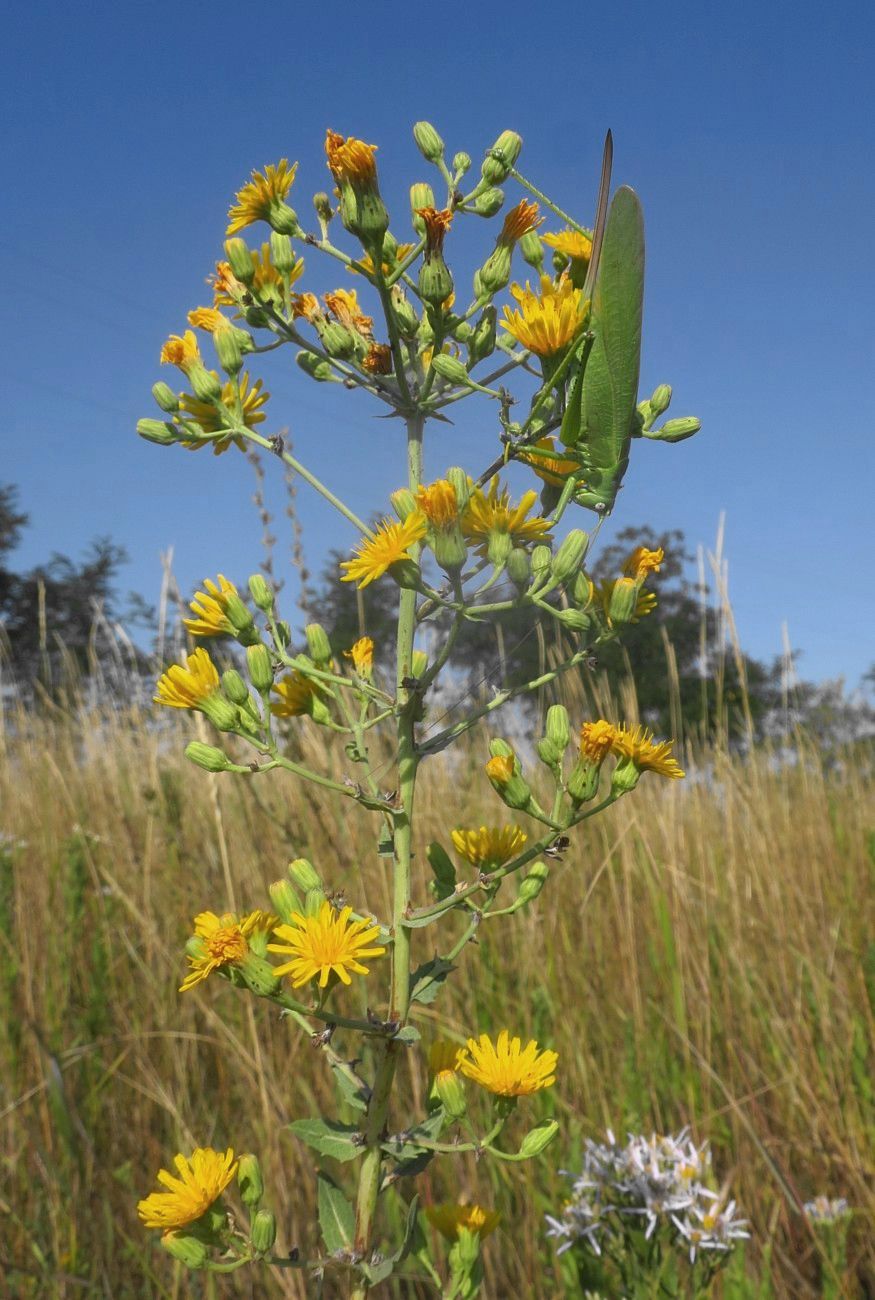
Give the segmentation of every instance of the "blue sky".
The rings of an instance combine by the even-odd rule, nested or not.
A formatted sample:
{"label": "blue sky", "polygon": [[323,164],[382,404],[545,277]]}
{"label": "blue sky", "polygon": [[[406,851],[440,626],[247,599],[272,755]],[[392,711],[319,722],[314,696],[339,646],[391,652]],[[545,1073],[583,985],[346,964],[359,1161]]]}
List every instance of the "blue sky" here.
{"label": "blue sky", "polygon": [[[14,562],[25,568],[57,550],[78,554],[96,534],[112,534],[132,555],[123,582],[154,601],[160,584],[159,552],[172,545],[183,590],[218,570],[243,579],[261,559],[250,471],[243,458],[152,447],[134,436],[136,419],[155,414],[149,394],[163,337],[183,328],[186,310],[207,300],[204,281],[221,249],[227,205],[252,168],[286,155],[301,161],[293,202],[309,218],[309,196],[327,184],[322,145],[326,126],[376,142],[395,232],[405,237],[407,184],[429,176],[409,133],[416,118],[433,120],[449,146],[479,156],[505,126],[524,135],[521,169],[583,220],[591,219],[603,131],[615,132],[615,181],[633,184],[643,200],[649,245],[642,396],[663,380],[675,387],[671,415],[698,414],[704,432],[678,447],[637,444],[614,522],[683,528],[691,547],[711,544],[724,509],[731,595],[745,648],[766,659],[779,652],[785,619],[806,676],[857,679],[874,660],[871,563],[873,294],[872,217],[875,206],[871,59],[875,25],[870,4],[529,4],[357,5],[169,4],[159,0],[147,6],[49,3],[19,8],[14,32],[7,26],[2,104],[5,232],[0,247],[4,412],[0,481],[17,483],[32,522]],[[368,517],[402,479],[399,426],[379,419],[365,397],[308,382],[285,351],[265,375],[273,397],[270,430],[290,425],[297,453]],[[435,475],[456,461],[478,471],[492,455],[493,425],[480,414],[434,430],[426,464]],[[350,546],[356,537],[302,487],[299,496],[311,568],[329,546]],[[288,554],[277,471],[271,489],[282,563]]]}

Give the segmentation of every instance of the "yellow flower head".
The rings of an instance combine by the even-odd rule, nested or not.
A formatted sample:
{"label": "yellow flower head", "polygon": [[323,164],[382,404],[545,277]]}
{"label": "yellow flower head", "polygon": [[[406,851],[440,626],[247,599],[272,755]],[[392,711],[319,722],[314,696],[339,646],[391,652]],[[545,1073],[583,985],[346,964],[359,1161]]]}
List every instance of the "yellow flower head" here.
{"label": "yellow flower head", "polygon": [[193,331],[187,331],[183,336],[171,335],[164,344],[161,351],[160,360],[162,364],[171,364],[176,366],[186,373],[192,364],[203,364],[197,340]]}
{"label": "yellow flower head", "polygon": [[267,934],[271,932],[278,922],[277,916],[256,910],[240,918],[230,912],[219,916],[209,911],[201,913],[194,919],[194,933],[202,942],[203,950],[200,955],[188,954],[187,959],[191,968],[180,987],[180,992],[189,990],[217,970],[241,962],[249,950],[249,937],[255,933]]}
{"label": "yellow flower head", "polygon": [[277,717],[292,717],[307,714],[312,706],[313,697],[319,693],[320,688],[315,680],[296,670],[274,683],[273,689],[280,698],[279,701],[271,704],[271,712]]}
{"label": "yellow flower head", "polygon": [[462,522],[463,532],[476,546],[480,554],[487,554],[490,533],[506,534],[516,546],[531,542],[542,542],[549,539],[550,523],[541,517],[530,519],[525,518],[537,501],[537,493],[531,490],[524,493],[518,505],[512,506],[508,489],[499,487],[499,481],[496,475],[490,483],[488,494],[484,494],[481,488],[474,489],[467,506]]}
{"label": "yellow flower head", "polygon": [[638,546],[629,557],[624,566],[624,574],[639,581],[644,580],[650,572],[659,572],[660,567],[665,558],[663,549],[650,550],[642,546]]}
{"label": "yellow flower head", "polygon": [[393,365],[391,347],[386,344],[372,343],[361,363],[362,368],[370,374],[387,375],[392,373]]}
{"label": "yellow flower head", "polygon": [[524,451],[517,454],[517,459],[529,465],[537,476],[547,483],[556,486],[563,486],[569,475],[574,471],[579,471],[580,467],[576,460],[554,453],[556,449],[554,436],[547,436],[534,443],[533,447],[550,454],[536,456]]}
{"label": "yellow flower head", "polygon": [[683,778],[685,774],[672,754],[673,741],[654,742],[652,731],[639,726],[632,730],[622,726],[617,729],[617,733],[612,747],[618,758],[628,760],[640,772],[651,771],[663,776],[676,779]]}
{"label": "yellow flower head", "polygon": [[549,233],[541,236],[544,243],[573,261],[589,262],[592,252],[592,241],[590,237],[577,231],[568,229],[558,233]]}
{"label": "yellow flower head", "polygon": [[511,293],[520,307],[515,311],[509,306],[504,306],[503,327],[527,349],[543,357],[552,356],[561,351],[577,334],[585,318],[589,305],[583,301],[582,291],[575,288],[569,279],[562,277],[557,285],[548,275],[542,275],[540,295],[531,290],[528,281],[524,290],[517,284],[511,286]]}
{"label": "yellow flower head", "polygon": [[227,261],[216,262],[215,274],[207,278],[207,283],[213,287],[214,307],[222,305],[238,305],[243,295],[248,292],[246,286],[233,274],[230,265]]}
{"label": "yellow flower head", "polygon": [[359,307],[356,290],[339,289],[333,292],[326,293],[323,299],[327,308],[339,323],[353,330],[366,337],[371,337],[373,330],[373,318],[364,314]]}
{"label": "yellow flower head", "polygon": [[486,775],[500,786],[507,785],[515,774],[515,761],[513,755],[495,755],[489,759],[485,766]]}
{"label": "yellow flower head", "polygon": [[361,963],[363,959],[381,956],[387,950],[382,946],[374,946],[373,941],[379,937],[381,927],[367,919],[350,920],[352,909],[348,906],[337,912],[326,899],[316,915],[293,914],[290,924],[277,926],[273,934],[286,942],[268,944],[268,951],[291,954],[293,959],[275,968],[276,976],[290,974],[294,988],[298,988],[318,977],[320,988],[325,988],[332,972],[346,985],[351,984],[350,971],[367,976],[369,968]]}
{"label": "yellow flower head", "polygon": [[428,1054],[428,1065],[429,1073],[434,1077],[444,1074],[453,1074],[459,1069],[460,1060],[464,1055],[464,1049],[457,1044],[445,1039],[436,1039],[430,1046]]}
{"label": "yellow flower head", "polygon": [[416,210],[418,216],[422,218],[426,228],[426,243],[425,256],[428,261],[433,255],[442,253],[445,236],[452,223],[453,213],[451,209],[436,210],[432,205]]}
{"label": "yellow flower head", "polygon": [[208,578],[204,582],[205,591],[198,591],[190,603],[190,608],[196,618],[183,620],[184,625],[193,636],[207,637],[223,635],[234,635],[236,631],[225,613],[229,595],[238,596],[236,586],[219,573],[217,583]]}
{"label": "yellow flower head", "polygon": [[469,1039],[467,1045],[468,1055],[462,1061],[459,1068],[463,1074],[496,1095],[510,1097],[531,1094],[554,1083],[558,1054],[550,1050],[539,1051],[537,1041],[531,1040],[523,1050],[519,1037],[511,1039],[507,1030],[501,1030],[495,1045],[487,1034],[481,1034],[479,1040]]}
{"label": "yellow flower head", "polygon": [[197,1148],[189,1158],[179,1154],[174,1157],[174,1164],[179,1176],[175,1177],[166,1170],[159,1170],[157,1181],[168,1190],[152,1193],[138,1203],[138,1213],[146,1227],[161,1229],[166,1232],[183,1227],[198,1220],[221,1195],[237,1173],[238,1162],[231,1147],[223,1153],[209,1148]]}
{"label": "yellow flower head", "polygon": [[529,837],[522,829],[514,825],[506,825],[502,827],[490,827],[482,826],[476,829],[465,829],[459,828],[452,831],[451,838],[458,853],[464,857],[477,869],[493,869],[503,865],[520,852]]}
{"label": "yellow flower head", "polygon": [[189,312],[187,319],[189,324],[195,328],[213,333],[218,330],[230,327],[230,323],[224,315],[214,307],[198,307]]}
{"label": "yellow flower head", "polygon": [[267,220],[272,207],[277,203],[284,201],[295,178],[297,163],[289,165],[288,159],[282,158],[278,164],[266,166],[263,174],[253,169],[250,180],[236,194],[236,203],[230,208],[227,235],[232,235],[259,220]]}
{"label": "yellow flower head", "polygon": [[356,641],[350,650],[344,652],[344,657],[351,659],[355,671],[359,676],[369,680],[372,676],[373,668],[374,640],[368,636],[364,636]]}
{"label": "yellow flower head", "polygon": [[512,209],[505,216],[499,242],[507,244],[514,244],[526,234],[535,229],[543,223],[544,218],[538,218],[538,204],[527,200],[523,199]]}
{"label": "yellow flower head", "polygon": [[601,765],[608,753],[612,751],[618,735],[617,729],[611,724],[604,720],[593,721],[582,724],[580,735],[580,753],[582,757],[597,765]]}
{"label": "yellow flower head", "polygon": [[[606,616],[610,622],[610,608],[613,592],[617,584],[635,585],[637,580],[625,576],[618,579],[604,581],[597,590]],[[638,593],[634,612],[630,622],[635,623],[652,612],[658,602],[655,594],[642,588]]]}
{"label": "yellow flower head", "polygon": [[[267,418],[263,409],[271,395],[262,389],[262,380],[258,379],[250,386],[250,375],[244,371],[238,376],[239,392],[243,413],[243,425],[252,429]],[[183,394],[180,400],[181,408],[207,433],[218,432],[225,427],[222,414],[214,404],[202,401],[190,394]],[[228,420],[236,422],[237,418],[235,403],[237,392],[235,380],[228,380],[222,387],[221,402],[227,412]],[[221,454],[234,442],[242,451],[245,445],[243,438],[229,432],[227,436],[217,439],[211,444],[215,454]],[[204,443],[193,442],[186,445],[192,450],[200,450]]]}
{"label": "yellow flower head", "polygon": [[337,183],[367,184],[376,177],[376,165],[374,155],[378,146],[367,144],[354,137],[344,138],[341,134],[328,130],[326,136],[325,147],[329,169]]}
{"label": "yellow flower head", "polygon": [[413,510],[402,523],[384,519],[372,537],[363,539],[357,547],[355,558],[340,565],[349,572],[342,575],[342,581],[355,581],[362,588],[383,575],[393,564],[409,559],[409,548],[425,536],[426,522],[424,517],[419,511]]}
{"label": "yellow flower head", "polygon": [[426,1207],[426,1215],[432,1225],[449,1241],[457,1241],[460,1230],[465,1229],[481,1238],[494,1231],[502,1217],[498,1211],[486,1209],[477,1204],[456,1204],[448,1202]]}
{"label": "yellow flower head", "polygon": [[[400,243],[395,248],[394,252],[391,256],[391,260],[383,261],[381,267],[384,278],[388,278],[413,250],[414,245],[410,243]],[[374,263],[370,254],[365,254],[357,259],[357,263],[347,268],[353,273],[358,274],[363,271],[374,277],[375,272]],[[383,253],[383,257],[389,256],[385,247]]]}
{"label": "yellow flower head", "polygon": [[313,324],[324,315],[318,299],[312,292],[306,292],[302,294],[294,295],[292,299],[292,309],[294,318],[304,318]]}
{"label": "yellow flower head", "polygon": [[192,654],[187,656],[186,665],[174,664],[159,678],[154,702],[170,707],[196,710],[206,698],[219,689],[219,674],[208,653],[202,648],[197,648]]}
{"label": "yellow flower head", "polygon": [[447,479],[440,479],[428,486],[422,485],[418,490],[416,496],[417,505],[433,527],[440,529],[451,528],[458,520],[458,504],[455,489]]}

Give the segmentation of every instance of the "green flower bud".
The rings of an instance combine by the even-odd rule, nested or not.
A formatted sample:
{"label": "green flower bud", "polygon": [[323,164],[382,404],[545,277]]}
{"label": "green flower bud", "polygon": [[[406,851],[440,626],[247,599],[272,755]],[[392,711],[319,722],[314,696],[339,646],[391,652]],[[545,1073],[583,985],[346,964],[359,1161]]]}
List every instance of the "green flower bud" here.
{"label": "green flower bud", "polygon": [[248,688],[241,675],[236,669],[228,669],[222,675],[222,688],[229,701],[238,706],[243,706],[249,703],[250,697]]}
{"label": "green flower bud", "polygon": [[653,417],[656,418],[665,412],[668,408],[671,402],[672,392],[671,386],[666,384],[660,384],[653,392],[649,400],[649,406]]}
{"label": "green flower bud", "polygon": [[545,726],[545,735],[560,751],[560,755],[564,753],[571,740],[570,720],[567,708],[562,705],[552,705],[547,712]]}
{"label": "green flower bud", "polygon": [[200,704],[200,709],[213,725],[221,732],[235,731],[240,724],[240,718],[238,710],[224,695],[217,691],[203,699]]}
{"label": "green flower bud", "polygon": [[420,650],[414,650],[412,655],[411,664],[411,673],[416,679],[421,679],[424,675],[428,666],[428,657],[426,653]]}
{"label": "green flower bud", "polygon": [[588,615],[582,611],[572,608],[555,610],[555,616],[562,625],[572,631],[583,633],[589,629],[591,621]]}
{"label": "green flower bud", "polygon": [[467,173],[473,163],[470,155],[463,151],[459,151],[454,156],[452,160],[452,170],[458,180]]}
{"label": "green flower bud", "polygon": [[496,337],[496,321],[497,315],[495,305],[489,304],[484,309],[475,327],[468,344],[468,350],[471,367],[490,356],[495,349]]}
{"label": "green flower bud", "polygon": [[253,600],[257,608],[266,613],[270,613],[274,607],[275,599],[273,591],[261,574],[253,574],[249,580],[249,589]]}
{"label": "green flower bud", "polygon": [[463,344],[467,344],[473,336],[473,328],[466,322],[463,321],[458,324],[450,324],[449,328],[451,329],[452,337],[457,341]]}
{"label": "green flower bud", "polygon": [[433,163],[438,163],[444,156],[444,143],[435,128],[427,121],[416,122],[413,128],[413,134],[415,143],[426,160]]}
{"label": "green flower bud", "polygon": [[411,338],[415,336],[420,324],[419,318],[401,286],[397,284],[391,288],[391,298],[392,314],[400,334],[405,338]]}
{"label": "green flower bud", "polygon": [[274,912],[278,915],[283,922],[290,923],[293,916],[302,912],[302,903],[291,883],[288,879],[281,879],[270,884],[268,890]]}
{"label": "green flower bud", "polygon": [[188,759],[204,770],[216,773],[229,770],[233,765],[222,751],[216,747],[195,741],[191,741],[186,747],[184,753]]}
{"label": "green flower bud", "polygon": [[480,290],[492,294],[498,293],[508,284],[510,277],[512,250],[512,246],[501,241],[479,271],[479,282]]}
{"label": "green flower bud", "polygon": [[253,282],[255,275],[255,270],[251,253],[244,240],[237,236],[226,241],[224,247],[227,258],[234,276],[244,284],[249,285]]}
{"label": "green flower bud", "polygon": [[250,948],[238,964],[237,968],[240,972],[248,988],[257,996],[267,997],[273,995],[280,986],[280,979],[275,975],[273,966],[264,958],[255,954]]}
{"label": "green flower bud", "polygon": [[434,192],[431,186],[423,182],[416,182],[410,188],[410,201],[412,216],[412,224],[417,234],[421,237],[425,235],[426,231],[425,223],[422,217],[418,215],[419,209],[436,206]]}
{"label": "green flower bud", "polygon": [[328,636],[323,627],[317,623],[310,623],[305,628],[305,636],[307,641],[308,651],[316,666],[320,668],[325,668],[331,663],[332,651]]}
{"label": "green flower bud", "polygon": [[539,1154],[552,1142],[559,1130],[559,1122],[554,1120],[539,1125],[525,1136],[520,1146],[519,1155],[530,1158]]}
{"label": "green flower bud", "polygon": [[277,232],[275,229],[270,236],[270,260],[277,271],[283,276],[287,276],[294,270],[297,260],[294,253],[289,235]]}
{"label": "green flower bud", "polygon": [[273,231],[286,236],[301,234],[300,225],[295,211],[282,200],[276,200],[269,206],[268,221]]}
{"label": "green flower bud", "polygon": [[635,579],[628,577],[621,577],[615,581],[612,589],[608,612],[610,621],[615,624],[625,624],[631,621],[635,613],[640,589],[640,585]]}
{"label": "green flower bud", "polygon": [[421,571],[419,565],[411,559],[403,559],[391,565],[388,571],[398,586],[407,590],[419,590],[421,583]]}
{"label": "green flower bud", "polygon": [[549,868],[544,862],[538,861],[532,867],[520,883],[518,894],[518,900],[523,904],[533,901],[541,892],[550,874]]}
{"label": "green flower bud", "polygon": [[317,192],[313,197],[313,205],[319,220],[327,225],[333,219],[334,213],[328,194],[324,192]]}
{"label": "green flower bud", "polygon": [[347,359],[353,356],[355,351],[355,340],[351,330],[337,322],[327,321],[321,326],[320,335],[322,344],[329,356],[339,359]]}
{"label": "green flower bud", "polygon": [[243,640],[245,644],[250,643],[250,638],[254,630],[254,621],[251,613],[235,591],[225,596],[224,605],[226,615],[239,639]]}
{"label": "green flower bud", "polygon": [[453,279],[441,253],[433,252],[430,258],[423,260],[419,270],[418,287],[420,295],[425,302],[435,307],[439,307],[453,291]]}
{"label": "green flower bud", "polygon": [[160,1244],[174,1259],[178,1260],[190,1269],[199,1269],[204,1267],[209,1257],[209,1251],[207,1245],[197,1237],[176,1232],[168,1232],[161,1235]]}
{"label": "green flower bud", "polygon": [[575,605],[583,609],[589,605],[593,596],[594,589],[589,577],[580,569],[575,575],[569,589],[570,596]]}
{"label": "green flower bud", "polygon": [[230,376],[236,375],[242,367],[243,361],[239,337],[240,332],[235,329],[221,328],[214,332],[213,339],[220,366]]}
{"label": "green flower bud", "polygon": [[645,433],[645,436],[654,439],[673,443],[683,441],[698,432],[701,428],[701,421],[695,417],[682,417],[667,421],[660,429]]}
{"label": "green flower bud", "polygon": [[398,489],[390,494],[390,500],[397,516],[401,522],[404,522],[411,513],[417,509],[416,501],[412,492],[408,489]]}
{"label": "green flower bud", "polygon": [[262,644],[253,644],[247,648],[247,663],[250,679],[256,690],[263,693],[269,691],[273,684],[274,678],[273,664],[267,647]]}
{"label": "green flower bud", "polygon": [[496,215],[503,205],[505,197],[504,193],[500,188],[491,187],[482,192],[465,205],[465,210],[485,218],[490,218]]}
{"label": "green flower bud", "polygon": [[599,789],[601,765],[584,756],[580,756],[570,774],[567,784],[567,793],[576,806],[588,801],[595,797]]}
{"label": "green flower bud", "polygon": [[519,156],[522,145],[522,138],[515,132],[507,130],[502,132],[483,162],[481,172],[484,179],[491,185],[498,185],[506,179]]}
{"label": "green flower bud", "polygon": [[491,741],[489,746],[492,757],[486,765],[486,774],[493,787],[507,806],[514,809],[522,810],[529,805],[531,798],[531,790],[522,775],[519,762],[510,746],[498,737]]}
{"label": "green flower bud", "polygon": [[447,529],[435,529],[430,532],[429,543],[439,566],[448,573],[458,572],[464,565],[468,556],[467,544],[458,524]]}
{"label": "green flower bud", "polygon": [[268,1253],[273,1247],[276,1237],[276,1223],[274,1214],[267,1210],[258,1210],[251,1221],[250,1230],[250,1237],[254,1250],[260,1254]]}
{"label": "green flower bud", "polygon": [[340,382],[329,362],[309,351],[298,351],[295,359],[298,366],[314,379],[320,382],[329,382],[333,381]]}
{"label": "green flower bud", "polygon": [[257,328],[265,328],[268,322],[268,317],[265,311],[260,307],[252,305],[245,308],[244,315],[246,322],[250,325]]}
{"label": "green flower bud", "polygon": [[471,492],[468,475],[465,470],[457,466],[453,466],[448,469],[445,476],[453,488],[456,498],[460,516],[467,507]]}
{"label": "green flower bud", "polygon": [[315,869],[309,861],[303,858],[299,858],[288,864],[288,874],[295,886],[304,894],[314,890],[322,890],[322,881]]}
{"label": "green flower bud", "polygon": [[469,386],[470,379],[467,369],[459,359],[449,354],[439,353],[432,358],[432,366],[436,373],[449,382],[458,385]]}
{"label": "green flower bud", "polygon": [[137,434],[146,440],[161,445],[169,445],[179,440],[172,424],[152,419],[145,418],[138,420],[136,428]]}
{"label": "green flower bud", "polygon": [[629,792],[637,785],[641,774],[639,770],[630,759],[621,758],[614,769],[611,780],[611,789],[613,793],[621,794]]}
{"label": "green flower bud", "polygon": [[501,531],[493,530],[488,534],[487,549],[487,556],[491,564],[497,568],[503,567],[507,562],[513,548],[512,540],[509,534]]}
{"label": "green flower bud", "polygon": [[529,557],[524,548],[514,546],[509,553],[506,566],[507,574],[521,592],[528,587],[531,574]]}
{"label": "green flower bud", "polygon": [[535,269],[540,272],[544,257],[544,248],[541,240],[536,231],[532,230],[525,233],[521,238],[518,245],[524,260]]}
{"label": "green flower bud", "polygon": [[158,381],[152,388],[152,394],[156,402],[162,410],[168,413],[174,413],[178,411],[180,405],[178,396],[164,381]]}
{"label": "green flower bud", "polygon": [[550,547],[542,544],[534,547],[531,556],[532,573],[534,585],[539,585],[549,577],[552,565],[552,552]]}
{"label": "green flower bud", "polygon": [[568,582],[580,568],[589,545],[589,536],[584,530],[572,529],[561,544],[552,561],[551,576],[558,583]]}
{"label": "green flower bud", "polygon": [[242,1201],[249,1209],[257,1208],[264,1194],[264,1182],[261,1166],[257,1157],[252,1154],[245,1154],[240,1156],[238,1166],[237,1179]]}
{"label": "green flower bud", "polygon": [[435,1076],[433,1087],[435,1093],[443,1106],[447,1116],[452,1121],[457,1121],[464,1117],[467,1111],[467,1100],[462,1080],[456,1072],[451,1070],[442,1070]]}
{"label": "green flower bud", "polygon": [[220,401],[222,394],[222,385],[217,375],[200,364],[193,364],[188,367],[187,375],[194,394],[201,402],[216,403]]}

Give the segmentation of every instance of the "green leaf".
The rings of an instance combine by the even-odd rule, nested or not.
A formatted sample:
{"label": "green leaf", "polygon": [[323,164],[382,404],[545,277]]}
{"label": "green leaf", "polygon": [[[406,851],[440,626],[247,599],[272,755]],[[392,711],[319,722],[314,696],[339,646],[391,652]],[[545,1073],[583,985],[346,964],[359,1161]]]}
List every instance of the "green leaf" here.
{"label": "green leaf", "polygon": [[380,1191],[384,1191],[389,1187],[403,1178],[410,1177],[416,1177],[423,1172],[434,1157],[435,1153],[424,1149],[419,1151],[417,1155],[408,1160],[404,1160],[395,1165],[393,1169],[383,1176]]}
{"label": "green leaf", "polygon": [[433,884],[434,891],[439,901],[451,895],[454,891],[456,884],[456,869],[447,852],[439,842],[435,841],[429,844],[426,855],[435,877]]}
{"label": "green leaf", "polygon": [[356,1110],[366,1113],[370,1094],[362,1081],[357,1081],[348,1074],[341,1063],[331,1062],[331,1068],[334,1081],[341,1099]]}
{"label": "green leaf", "polygon": [[454,964],[439,956],[437,956],[418,967],[411,976],[410,987],[410,1000],[419,1002],[423,1004],[430,1004],[434,1002],[450,972],[454,969]]}
{"label": "green leaf", "polygon": [[412,1045],[419,1041],[421,1037],[419,1030],[412,1025],[404,1025],[393,1037],[393,1041],[402,1043],[406,1045]]}
{"label": "green leaf", "polygon": [[352,1248],[355,1237],[355,1213],[352,1205],[343,1192],[325,1172],[321,1171],[317,1174],[318,1198],[318,1215],[321,1231],[327,1250],[331,1253]]}
{"label": "green leaf", "polygon": [[422,1123],[404,1131],[403,1134],[394,1135],[382,1144],[382,1150],[399,1162],[412,1161],[426,1150],[419,1145],[422,1140],[433,1141],[437,1139],[445,1126],[447,1117],[443,1108],[439,1107]]}
{"label": "green leaf", "polygon": [[376,1262],[362,1263],[360,1267],[362,1272],[372,1285],[376,1285],[390,1277],[397,1264],[401,1263],[409,1253],[413,1243],[417,1226],[418,1196],[414,1196],[407,1210],[404,1233],[401,1244],[393,1254]]}
{"label": "green leaf", "polygon": [[294,1121],[287,1126],[299,1139],[322,1155],[330,1157],[341,1162],[347,1162],[356,1158],[362,1153],[361,1136],[355,1126],[342,1124],[336,1121],[328,1121],[318,1117]]}

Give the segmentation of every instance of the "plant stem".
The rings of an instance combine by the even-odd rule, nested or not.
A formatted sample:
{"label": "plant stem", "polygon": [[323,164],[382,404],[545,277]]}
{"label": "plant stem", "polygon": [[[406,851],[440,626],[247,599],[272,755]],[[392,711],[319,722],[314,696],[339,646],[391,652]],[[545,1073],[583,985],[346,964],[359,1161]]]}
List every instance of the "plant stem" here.
{"label": "plant stem", "polygon": [[278,445],[270,440],[254,432],[246,426],[241,426],[228,430],[236,436],[242,436],[266,450],[279,455],[283,461],[319,493],[360,531],[367,537],[374,536],[370,527],[362,520],[293,456],[283,449],[278,451]]}

